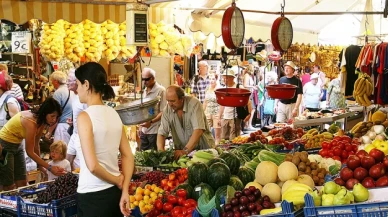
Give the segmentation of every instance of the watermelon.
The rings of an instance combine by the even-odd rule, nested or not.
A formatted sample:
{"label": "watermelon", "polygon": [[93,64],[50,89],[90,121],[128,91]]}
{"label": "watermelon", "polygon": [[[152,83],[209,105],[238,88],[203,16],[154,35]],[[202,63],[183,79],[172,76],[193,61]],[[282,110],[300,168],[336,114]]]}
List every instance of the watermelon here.
{"label": "watermelon", "polygon": [[192,198],[193,191],[193,187],[187,183],[181,183],[183,184],[179,184],[174,190],[175,193],[178,189],[182,189],[186,190],[187,194],[187,198]]}
{"label": "watermelon", "polygon": [[221,186],[227,185],[229,182],[231,175],[230,171],[227,165],[223,163],[217,162],[219,163],[215,163],[210,166],[207,172],[207,183],[214,189],[216,189]]}
{"label": "watermelon", "polygon": [[233,175],[231,177],[228,185],[232,186],[236,191],[240,191],[244,189],[244,186],[242,182],[237,176]]}
{"label": "watermelon", "polygon": [[192,198],[197,201],[198,201],[199,197],[203,194],[207,195],[207,198],[213,198],[214,194],[214,191],[211,186],[205,183],[200,183],[194,187],[194,191],[192,195]]}
{"label": "watermelon", "polygon": [[225,160],[224,160],[220,158],[216,157],[217,158],[214,158],[208,161],[207,165],[210,167],[211,165],[218,162],[226,164]]}
{"label": "watermelon", "polygon": [[232,175],[237,175],[238,172],[240,167],[240,163],[241,163],[237,156],[233,154],[228,152],[225,152],[218,157],[223,158],[221,159],[225,160],[226,164],[229,168],[231,172]]}
{"label": "watermelon", "polygon": [[248,183],[254,181],[255,177],[255,175],[254,171],[253,171],[247,167],[244,166],[240,168],[238,173],[237,175],[242,182],[244,186]]}
{"label": "watermelon", "polygon": [[195,186],[203,182],[205,183],[207,180],[207,173],[208,167],[205,163],[197,162],[196,162],[188,168],[188,182],[191,186]]}

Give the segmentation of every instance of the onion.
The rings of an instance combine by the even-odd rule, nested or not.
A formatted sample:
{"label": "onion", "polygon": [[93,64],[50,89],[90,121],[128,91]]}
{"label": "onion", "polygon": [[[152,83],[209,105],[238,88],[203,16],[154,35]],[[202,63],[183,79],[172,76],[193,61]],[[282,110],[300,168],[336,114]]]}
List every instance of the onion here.
{"label": "onion", "polygon": [[366,135],[372,140],[374,140],[377,134],[375,132],[371,131],[369,131]]}
{"label": "onion", "polygon": [[372,143],[371,138],[368,137],[370,136],[362,136],[362,143],[364,144],[368,144]]}
{"label": "onion", "polygon": [[378,135],[384,132],[385,127],[382,125],[377,125],[373,126],[373,128],[374,132]]}
{"label": "onion", "polygon": [[385,135],[384,134],[380,134],[376,136],[375,139],[376,140],[384,141],[385,139]]}

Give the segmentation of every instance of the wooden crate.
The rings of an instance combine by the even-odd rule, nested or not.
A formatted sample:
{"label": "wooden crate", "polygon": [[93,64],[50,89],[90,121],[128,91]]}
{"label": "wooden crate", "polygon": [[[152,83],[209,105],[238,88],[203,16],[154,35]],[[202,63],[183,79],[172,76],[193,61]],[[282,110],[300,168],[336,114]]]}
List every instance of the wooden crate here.
{"label": "wooden crate", "polygon": [[41,172],[38,170],[35,170],[27,172],[27,182],[30,183],[30,182],[37,183],[41,181]]}

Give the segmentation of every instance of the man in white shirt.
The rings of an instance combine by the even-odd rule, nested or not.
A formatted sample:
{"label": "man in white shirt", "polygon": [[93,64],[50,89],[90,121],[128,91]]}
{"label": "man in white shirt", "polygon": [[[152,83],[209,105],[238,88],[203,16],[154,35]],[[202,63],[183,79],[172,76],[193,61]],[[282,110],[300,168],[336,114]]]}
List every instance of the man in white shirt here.
{"label": "man in white shirt", "polygon": [[321,69],[319,65],[314,65],[313,70],[314,73],[312,74],[317,74],[319,78],[318,81],[318,85],[322,88],[324,88],[325,82],[326,84],[325,80],[326,82],[326,77],[325,73],[321,71]]}

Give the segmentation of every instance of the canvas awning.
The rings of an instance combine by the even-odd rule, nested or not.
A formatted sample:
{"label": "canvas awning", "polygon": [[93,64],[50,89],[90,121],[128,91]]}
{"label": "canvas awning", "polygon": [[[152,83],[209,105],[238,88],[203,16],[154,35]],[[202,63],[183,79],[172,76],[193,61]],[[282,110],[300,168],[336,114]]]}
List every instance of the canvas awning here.
{"label": "canvas awning", "polygon": [[0,0],[0,19],[5,19],[18,24],[23,24],[32,19],[39,19],[47,23],[53,23],[60,19],[63,19],[72,23],[79,23],[86,19],[88,19],[96,23],[101,23],[109,19],[116,23],[124,22],[126,18],[126,8],[125,4],[106,1],[106,4],[100,4],[90,3],[90,4],[66,2],[31,1],[9,0]]}

